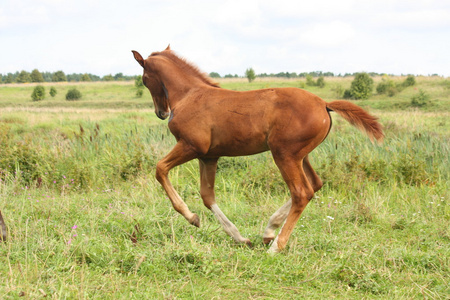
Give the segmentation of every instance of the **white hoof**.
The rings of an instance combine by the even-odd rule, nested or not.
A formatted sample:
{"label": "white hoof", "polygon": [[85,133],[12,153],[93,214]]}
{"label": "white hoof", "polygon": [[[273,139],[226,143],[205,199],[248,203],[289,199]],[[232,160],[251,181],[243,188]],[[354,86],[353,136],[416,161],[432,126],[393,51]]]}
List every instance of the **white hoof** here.
{"label": "white hoof", "polygon": [[268,250],[267,253],[272,254],[279,253],[280,251],[279,247],[278,246],[278,237],[276,237],[274,241],[273,241],[271,246]]}

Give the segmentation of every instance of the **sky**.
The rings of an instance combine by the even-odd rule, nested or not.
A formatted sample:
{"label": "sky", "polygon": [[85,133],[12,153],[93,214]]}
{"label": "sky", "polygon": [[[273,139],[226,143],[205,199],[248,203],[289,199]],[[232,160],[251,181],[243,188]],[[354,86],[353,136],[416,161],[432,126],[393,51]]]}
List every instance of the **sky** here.
{"label": "sky", "polygon": [[136,50],[146,57],[156,51],[162,51],[170,44],[172,50],[196,65],[204,72],[217,72],[221,75],[232,74],[244,75],[246,69],[252,67],[256,73],[301,72],[321,71],[339,74],[359,72],[373,72],[399,75],[404,74],[450,76],[450,0],[379,0],[375,1],[357,0],[170,0],[130,0],[126,1],[86,0],[0,0],[0,74],[25,70],[30,72],[34,69],[52,72],[62,70],[66,73],[89,73],[101,76],[119,73],[127,75],[137,75],[142,73],[142,69],[134,59],[130,50]]}

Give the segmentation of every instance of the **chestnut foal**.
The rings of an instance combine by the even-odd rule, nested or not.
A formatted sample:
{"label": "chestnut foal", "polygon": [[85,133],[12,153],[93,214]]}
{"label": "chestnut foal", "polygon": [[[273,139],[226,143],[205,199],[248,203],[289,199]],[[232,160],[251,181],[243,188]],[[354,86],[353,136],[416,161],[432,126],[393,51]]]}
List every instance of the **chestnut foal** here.
{"label": "chestnut foal", "polygon": [[[301,214],[312,197],[322,186],[322,182],[312,167],[308,159],[308,154],[324,140],[330,131],[331,125],[330,111],[335,111],[352,124],[366,133],[372,141],[377,140],[381,142],[383,138],[382,128],[375,118],[359,107],[347,101],[335,101],[328,103],[311,93],[297,88],[272,88],[240,92],[223,89],[215,82],[191,64],[179,57],[168,47],[164,51],[152,53],[146,60],[136,51],[132,51],[136,60],[143,68],[143,82],[152,95],[156,115],[161,119],[169,118],[168,127],[177,140],[175,147],[156,165],[156,177],[167,193],[175,210],[184,216],[190,224],[200,227],[200,221],[198,215],[191,212],[169,181],[168,174],[171,169],[193,159],[198,159],[200,166],[200,192],[205,206],[211,210],[221,224],[228,235],[238,242],[250,244],[249,239],[242,237],[235,225],[225,216],[215,201],[214,184],[218,159],[222,156],[239,156],[250,155],[270,150],[291,195],[291,199],[271,217],[263,236],[265,244],[272,242],[269,252],[278,252],[284,248]],[[275,238],[275,230],[284,223],[280,232]]]}

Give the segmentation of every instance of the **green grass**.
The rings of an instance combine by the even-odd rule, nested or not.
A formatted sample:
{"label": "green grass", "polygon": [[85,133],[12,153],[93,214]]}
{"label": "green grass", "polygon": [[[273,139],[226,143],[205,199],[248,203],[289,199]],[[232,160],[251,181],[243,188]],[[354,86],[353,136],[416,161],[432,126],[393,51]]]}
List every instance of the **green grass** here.
{"label": "green grass", "polygon": [[[0,207],[8,225],[9,241],[0,245],[0,298],[113,299],[298,299],[302,298],[375,299],[447,299],[449,294],[450,256],[449,150],[448,111],[449,91],[436,79],[417,79],[417,86],[437,99],[437,105],[426,108],[399,108],[415,91],[413,86],[390,98],[378,96],[357,103],[371,109],[385,127],[386,139],[381,146],[372,145],[367,138],[333,113],[333,128],[325,142],[311,154],[311,163],[326,183],[305,210],[291,237],[286,250],[277,255],[268,255],[260,237],[271,214],[288,199],[289,195],[269,152],[248,157],[220,159],[216,182],[216,197],[221,208],[247,238],[252,240],[254,248],[237,245],[224,232],[200,199],[198,163],[194,160],[171,171],[172,183],[194,213],[200,214],[201,228],[192,227],[174,209],[154,177],[155,164],[176,143],[165,125],[154,116],[148,95],[136,100],[132,86],[94,83],[79,87],[86,99],[67,103],[62,95],[67,86],[57,87],[59,99],[48,99],[37,104],[31,101],[32,87],[0,86]],[[238,90],[298,84],[293,80],[249,83],[225,81],[222,86]],[[334,82],[327,81],[325,89],[310,89],[328,100],[333,99],[332,84],[349,85],[350,81]]]}

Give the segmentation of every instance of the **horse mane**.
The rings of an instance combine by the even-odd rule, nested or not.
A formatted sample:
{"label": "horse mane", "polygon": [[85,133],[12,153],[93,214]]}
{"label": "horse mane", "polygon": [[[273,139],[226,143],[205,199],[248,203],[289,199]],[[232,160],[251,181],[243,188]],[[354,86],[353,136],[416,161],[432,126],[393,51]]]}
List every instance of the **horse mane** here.
{"label": "horse mane", "polygon": [[218,82],[209,77],[206,73],[202,72],[199,68],[192,63],[187,61],[187,60],[178,56],[171,50],[167,51],[165,51],[152,53],[150,56],[163,56],[174,62],[177,65],[184,71],[193,76],[199,78],[203,82],[210,86],[220,88],[220,86]]}

